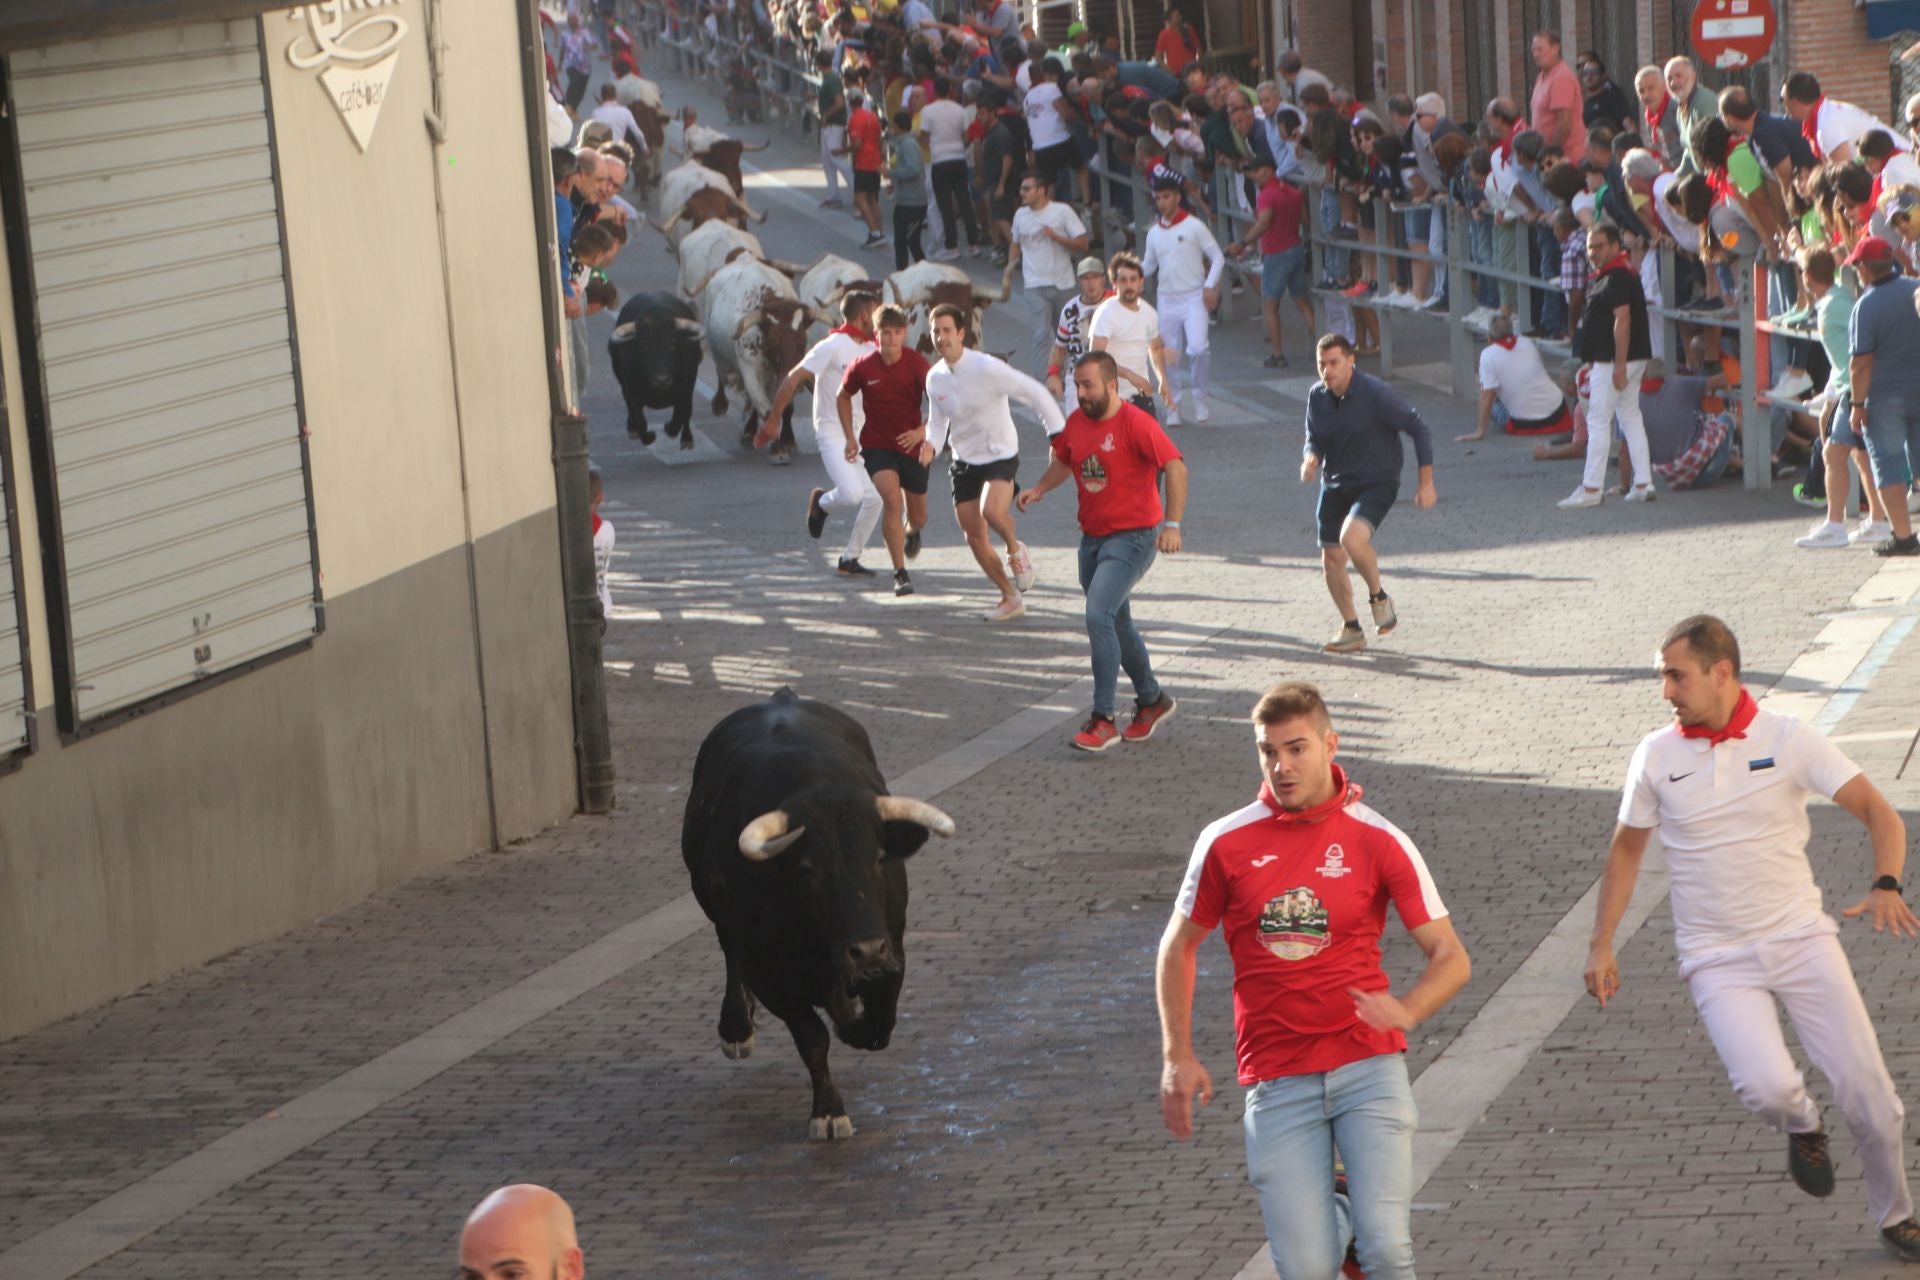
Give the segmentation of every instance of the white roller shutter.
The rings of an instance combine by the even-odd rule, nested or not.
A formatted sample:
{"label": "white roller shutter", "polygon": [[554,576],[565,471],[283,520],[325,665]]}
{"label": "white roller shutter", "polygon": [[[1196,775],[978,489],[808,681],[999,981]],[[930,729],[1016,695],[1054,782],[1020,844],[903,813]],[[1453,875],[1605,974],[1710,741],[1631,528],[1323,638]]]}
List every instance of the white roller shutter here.
{"label": "white roller shutter", "polygon": [[[28,692],[23,661],[22,634],[23,627],[15,587],[15,569],[10,516],[14,509],[13,497],[6,487],[4,467],[0,467],[0,756],[4,756],[28,744],[27,702]],[[0,433],[0,449],[7,446],[5,433]]]}
{"label": "white roller shutter", "polygon": [[23,52],[9,57],[57,494],[74,714],[79,721],[111,712],[300,642],[317,630],[316,573],[267,107],[256,23],[234,20]]}

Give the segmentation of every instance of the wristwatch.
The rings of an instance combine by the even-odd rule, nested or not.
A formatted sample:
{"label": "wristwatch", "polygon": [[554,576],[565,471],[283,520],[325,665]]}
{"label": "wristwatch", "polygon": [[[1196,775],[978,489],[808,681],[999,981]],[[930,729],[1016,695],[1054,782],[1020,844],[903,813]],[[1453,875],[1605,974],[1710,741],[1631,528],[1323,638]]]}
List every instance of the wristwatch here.
{"label": "wristwatch", "polygon": [[1882,890],[1891,891],[1901,895],[1903,891],[1900,881],[1892,875],[1882,875],[1875,880],[1871,887],[1875,890]]}

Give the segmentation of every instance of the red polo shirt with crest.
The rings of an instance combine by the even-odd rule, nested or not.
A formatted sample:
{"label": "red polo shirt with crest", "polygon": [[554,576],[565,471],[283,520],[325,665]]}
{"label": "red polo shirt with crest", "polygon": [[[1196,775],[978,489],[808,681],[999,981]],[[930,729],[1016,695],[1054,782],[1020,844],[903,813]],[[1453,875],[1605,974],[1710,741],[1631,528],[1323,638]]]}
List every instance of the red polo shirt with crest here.
{"label": "red polo shirt with crest", "polygon": [[1175,909],[1206,930],[1222,924],[1234,968],[1234,1004],[1239,1080],[1244,1086],[1275,1077],[1326,1072],[1365,1058],[1405,1051],[1405,1037],[1397,1031],[1376,1031],[1360,1019],[1350,990],[1389,990],[1379,947],[1389,900],[1409,931],[1448,914],[1422,857],[1410,838],[1361,801],[1362,791],[1335,765],[1335,796],[1318,807],[1296,813],[1283,810],[1265,783],[1256,802],[1209,825],[1196,844]]}
{"label": "red polo shirt with crest", "polygon": [[1183,457],[1152,415],[1123,400],[1115,417],[1103,420],[1093,419],[1081,408],[1067,417],[1065,428],[1052,438],[1052,455],[1071,469],[1079,492],[1079,521],[1086,536],[1097,537],[1157,526],[1165,519],[1158,478],[1169,462]]}

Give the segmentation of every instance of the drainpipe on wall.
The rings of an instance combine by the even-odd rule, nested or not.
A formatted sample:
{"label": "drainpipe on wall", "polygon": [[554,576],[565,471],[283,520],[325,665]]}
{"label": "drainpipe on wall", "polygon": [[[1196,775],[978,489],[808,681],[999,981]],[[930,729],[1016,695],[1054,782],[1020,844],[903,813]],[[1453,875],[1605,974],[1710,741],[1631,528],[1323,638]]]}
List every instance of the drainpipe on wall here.
{"label": "drainpipe on wall", "polygon": [[[574,720],[578,806],[583,813],[604,814],[613,808],[613,765],[601,646],[603,623],[595,587],[589,492],[586,419],[575,410],[562,375],[559,354],[567,340],[563,324],[562,291],[554,245],[557,237],[551,179],[533,193],[541,262],[543,329],[546,348],[563,589],[565,597]],[[536,0],[516,0],[522,39],[522,71],[532,175],[550,174],[545,105],[545,50],[540,37]]]}

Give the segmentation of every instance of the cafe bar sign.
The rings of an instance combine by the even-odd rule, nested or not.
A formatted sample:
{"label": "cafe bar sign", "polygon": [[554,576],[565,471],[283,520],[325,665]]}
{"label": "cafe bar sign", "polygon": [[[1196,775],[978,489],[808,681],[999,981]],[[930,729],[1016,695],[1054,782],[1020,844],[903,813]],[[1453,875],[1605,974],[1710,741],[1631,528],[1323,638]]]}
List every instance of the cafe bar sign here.
{"label": "cafe bar sign", "polygon": [[385,95],[400,58],[398,50],[408,31],[406,21],[397,11],[405,0],[325,0],[287,10],[286,19],[302,28],[286,45],[286,58],[295,69],[317,72],[317,81],[331,99],[351,137],[363,153],[369,147]]}

